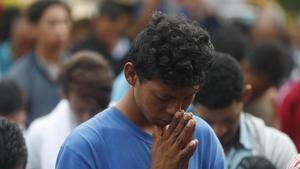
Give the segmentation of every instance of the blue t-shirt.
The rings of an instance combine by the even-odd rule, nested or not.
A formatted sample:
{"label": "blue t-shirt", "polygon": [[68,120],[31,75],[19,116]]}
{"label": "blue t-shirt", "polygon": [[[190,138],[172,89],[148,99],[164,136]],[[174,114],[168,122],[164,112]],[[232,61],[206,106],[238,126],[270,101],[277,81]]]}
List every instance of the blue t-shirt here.
{"label": "blue t-shirt", "polygon": [[[98,114],[94,117],[77,128],[75,130],[67,139],[60,150],[56,164],[56,169],[150,169],[151,165],[151,155],[152,137],[129,120],[115,107],[111,107]],[[225,162],[223,150],[217,138],[210,127],[202,120],[198,117],[194,117],[197,123],[194,135],[199,141],[197,148],[190,161],[189,169],[225,169]]]}

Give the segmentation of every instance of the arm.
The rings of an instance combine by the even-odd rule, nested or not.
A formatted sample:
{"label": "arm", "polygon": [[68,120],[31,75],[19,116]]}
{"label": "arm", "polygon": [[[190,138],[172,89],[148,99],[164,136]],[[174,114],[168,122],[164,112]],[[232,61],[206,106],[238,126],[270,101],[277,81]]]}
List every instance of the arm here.
{"label": "arm", "polygon": [[41,155],[40,153],[42,141],[42,128],[37,128],[38,126],[34,125],[37,123],[33,122],[31,126],[29,128],[26,134],[25,133],[25,138],[28,151],[28,162],[26,168],[29,169],[37,168],[41,168]]}

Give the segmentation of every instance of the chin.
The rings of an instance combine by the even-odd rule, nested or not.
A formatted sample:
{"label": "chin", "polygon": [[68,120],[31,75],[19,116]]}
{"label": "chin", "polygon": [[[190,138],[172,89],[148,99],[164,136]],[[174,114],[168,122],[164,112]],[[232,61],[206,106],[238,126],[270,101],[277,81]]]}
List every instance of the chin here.
{"label": "chin", "polygon": [[232,145],[230,140],[229,142],[228,139],[220,139],[220,140],[222,147],[230,147]]}

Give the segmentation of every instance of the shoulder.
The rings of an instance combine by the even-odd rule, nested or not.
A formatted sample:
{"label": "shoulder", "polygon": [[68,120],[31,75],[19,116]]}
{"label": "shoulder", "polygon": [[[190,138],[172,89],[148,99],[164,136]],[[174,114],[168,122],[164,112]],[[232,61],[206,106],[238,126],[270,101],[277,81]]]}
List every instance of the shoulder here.
{"label": "shoulder", "polygon": [[[33,121],[24,135],[25,140],[26,142],[27,148],[30,154],[29,155],[30,160],[32,156],[36,156],[40,151],[41,147],[42,146],[45,139],[47,139],[47,135],[45,131],[47,131],[47,125],[49,117],[49,115],[42,117],[37,119]],[[30,164],[32,161],[29,161]]]}
{"label": "shoulder", "polygon": [[196,122],[196,128],[195,130],[196,134],[195,132],[196,135],[201,137],[205,136],[205,137],[209,136],[213,136],[215,135],[214,132],[210,126],[201,118],[197,116],[193,116],[193,118]]}
{"label": "shoulder", "polygon": [[220,142],[219,141],[213,130],[204,120],[197,116],[192,117],[196,122],[196,127],[194,135],[199,141],[199,144],[197,150],[198,153],[200,158],[206,162],[204,162],[206,166],[210,166],[213,168],[225,168],[225,159],[223,149]]}
{"label": "shoulder", "polygon": [[[266,141],[265,141],[267,146],[267,144],[273,145],[273,148],[275,148],[275,147],[280,149],[281,146],[282,150],[284,150],[284,149],[289,151],[289,153],[296,152],[296,149],[294,144],[290,138],[289,136],[282,132],[274,128],[266,126],[264,134],[265,136]],[[282,145],[285,145],[283,148]]]}
{"label": "shoulder", "polygon": [[28,68],[32,67],[32,65],[33,57],[34,57],[32,53],[30,53],[17,60],[15,64],[13,66],[9,74],[13,74],[15,72],[19,72],[17,73],[21,72],[20,73],[24,71],[24,69],[28,69]]}
{"label": "shoulder", "polygon": [[222,149],[219,141],[213,130],[204,120],[197,116],[195,116],[193,117],[196,122],[196,127],[195,132],[194,134],[197,139],[200,139],[200,146],[203,146],[203,148],[212,150],[213,152],[215,148],[216,149]]}
{"label": "shoulder", "polygon": [[[103,124],[100,122],[105,121],[105,117],[100,116],[96,115],[91,119],[77,127],[73,131],[67,138],[60,149],[56,164],[56,168],[60,169],[67,168],[76,168],[80,169],[91,168],[97,168],[95,165],[95,160],[98,161],[101,159],[106,159],[105,152],[107,153],[105,140],[103,136],[103,131],[106,127],[106,124]],[[105,112],[100,112],[103,113]]]}
{"label": "shoulder", "polygon": [[47,115],[36,119],[30,124],[30,125],[26,133],[25,137],[29,139],[37,139],[35,138],[39,137],[44,134],[44,131],[47,131],[47,126],[50,119],[51,119],[50,114]]}
{"label": "shoulder", "polygon": [[263,120],[247,113],[245,113],[245,122],[247,126],[254,135],[256,135],[256,138],[264,138],[267,142],[271,143],[271,142],[275,144],[276,143],[278,142],[290,144],[292,143],[291,139],[284,133],[272,127],[266,126],[266,125]]}
{"label": "shoulder", "polygon": [[112,108],[108,108],[101,112],[100,112],[95,116],[89,120],[80,125],[76,128],[74,130],[71,134],[67,139],[65,143],[65,145],[72,147],[78,147],[76,146],[83,143],[84,144],[88,142],[90,143],[97,144],[101,143],[101,139],[102,141],[104,140],[103,133],[106,129],[111,127],[113,122],[113,117],[111,117],[114,111],[114,109]]}
{"label": "shoulder", "polygon": [[299,105],[298,103],[300,99],[300,94],[299,96],[300,88],[300,83],[298,82],[294,84],[291,88],[289,92],[284,99],[284,104],[293,104],[293,106],[297,106]]}
{"label": "shoulder", "polygon": [[245,114],[245,122],[252,135],[255,139],[256,143],[256,147],[254,152],[265,156],[271,160],[277,167],[278,168],[286,168],[288,163],[296,156],[297,151],[295,146],[291,139],[284,133],[274,128],[266,126],[262,119],[260,119],[249,114]]}
{"label": "shoulder", "polygon": [[60,128],[60,127],[65,124],[59,124],[57,123],[63,122],[65,123],[66,118],[64,117],[67,112],[68,114],[69,109],[67,108],[68,106],[68,102],[65,100],[61,100],[53,110],[48,114],[44,116],[38,118],[33,121],[30,125],[27,131],[27,135],[29,136],[38,134],[39,132],[40,134],[40,135],[49,133],[49,131],[53,128]]}
{"label": "shoulder", "polygon": [[13,65],[9,72],[8,72],[7,76],[14,79],[23,87],[30,87],[28,84],[30,83],[29,78],[30,80],[29,75],[33,72],[31,72],[33,65],[33,56],[30,54],[27,55],[21,58],[15,63]]}

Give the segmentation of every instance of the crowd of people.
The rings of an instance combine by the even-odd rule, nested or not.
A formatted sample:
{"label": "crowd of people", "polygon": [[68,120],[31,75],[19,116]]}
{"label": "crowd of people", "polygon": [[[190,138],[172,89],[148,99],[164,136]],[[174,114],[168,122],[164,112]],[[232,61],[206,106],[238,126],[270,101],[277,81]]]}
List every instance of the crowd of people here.
{"label": "crowd of people", "polygon": [[300,125],[300,13],[288,19],[286,12],[276,0],[240,0],[236,1],[222,0],[183,0],[179,1],[165,0],[96,0],[77,2],[87,9],[80,18],[76,12],[79,8],[70,1],[56,0],[37,0],[22,6],[11,6],[0,2],[0,169],[115,169],[119,168],[132,169],[294,169],[300,168]]}

